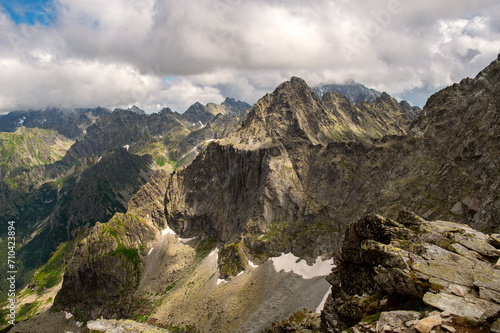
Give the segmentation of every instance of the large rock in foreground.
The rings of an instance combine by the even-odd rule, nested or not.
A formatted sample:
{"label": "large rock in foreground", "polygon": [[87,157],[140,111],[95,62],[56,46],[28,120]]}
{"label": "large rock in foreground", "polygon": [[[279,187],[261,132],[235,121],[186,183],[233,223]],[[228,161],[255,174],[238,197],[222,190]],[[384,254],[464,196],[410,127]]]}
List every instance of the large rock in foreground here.
{"label": "large rock in foreground", "polygon": [[[410,212],[401,212],[396,221],[376,215],[369,215],[352,224],[346,232],[338,265],[328,279],[332,286],[332,298],[328,301],[323,312],[323,326],[326,332],[339,332],[363,321],[365,326],[367,322],[389,311],[410,309],[430,312],[437,309],[451,316],[448,325],[454,325],[459,318],[488,327],[498,319],[500,312],[500,271],[497,264],[500,253],[495,235],[490,236],[474,230],[466,225],[442,221],[426,221]],[[401,329],[417,329],[419,321],[415,320],[407,325],[402,325]],[[378,328],[383,331],[383,325],[378,324]],[[428,317],[421,320],[431,321]]]}

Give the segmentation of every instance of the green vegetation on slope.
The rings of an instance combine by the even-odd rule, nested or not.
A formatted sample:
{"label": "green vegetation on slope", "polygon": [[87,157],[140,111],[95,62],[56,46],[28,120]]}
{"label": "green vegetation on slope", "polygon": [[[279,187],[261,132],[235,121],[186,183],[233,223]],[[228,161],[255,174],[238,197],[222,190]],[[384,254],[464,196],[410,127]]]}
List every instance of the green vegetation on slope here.
{"label": "green vegetation on slope", "polygon": [[[24,127],[20,127],[13,133],[0,133],[0,178],[4,178],[17,169],[23,170],[28,170],[34,167],[49,164],[62,159],[66,152],[74,142],[68,139],[54,131],[36,128],[30,129]],[[16,183],[11,179],[5,183],[14,188]]]}

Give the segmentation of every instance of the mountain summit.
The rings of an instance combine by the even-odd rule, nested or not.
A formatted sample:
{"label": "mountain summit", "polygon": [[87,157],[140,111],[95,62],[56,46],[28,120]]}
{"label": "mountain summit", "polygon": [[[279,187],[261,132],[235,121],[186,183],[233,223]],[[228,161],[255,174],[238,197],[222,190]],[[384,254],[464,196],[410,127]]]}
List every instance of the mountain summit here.
{"label": "mountain summit", "polygon": [[415,117],[414,113],[401,105],[386,93],[381,94],[373,103],[360,102],[354,107],[345,96],[337,93],[326,92],[320,100],[311,88],[300,78],[294,77],[289,81],[285,82],[278,86],[272,94],[268,94],[256,103],[243,123],[241,128],[235,136],[239,137],[242,143],[251,144],[267,142],[273,139],[282,139],[287,138],[304,139],[314,144],[325,145],[330,142],[345,141],[362,141],[367,143],[384,135],[391,134],[401,135],[405,134],[410,121]]}

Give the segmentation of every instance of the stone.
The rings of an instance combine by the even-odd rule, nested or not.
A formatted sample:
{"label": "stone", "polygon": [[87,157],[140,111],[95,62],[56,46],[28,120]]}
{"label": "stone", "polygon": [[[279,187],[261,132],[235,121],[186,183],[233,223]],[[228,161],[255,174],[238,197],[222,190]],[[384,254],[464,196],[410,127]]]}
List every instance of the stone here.
{"label": "stone", "polygon": [[442,318],[447,318],[451,316],[450,312],[448,311],[444,311],[440,314]]}
{"label": "stone", "polygon": [[419,321],[414,327],[414,329],[421,333],[428,333],[435,327],[439,325],[441,325],[442,321],[440,317],[434,316],[430,316],[432,317],[427,317]]}
{"label": "stone", "polygon": [[388,326],[394,328],[398,328],[403,327],[406,322],[414,320],[418,320],[420,317],[420,313],[415,311],[391,311],[389,312],[382,312],[379,319],[377,323],[377,332],[382,332],[385,327]]}
{"label": "stone", "polygon": [[490,330],[491,332],[496,333],[500,333],[500,319],[498,319],[491,325]]}
{"label": "stone", "polygon": [[455,284],[450,284],[448,288],[448,291],[453,294],[458,296],[462,296],[462,297],[471,292],[471,288],[466,286]]}
{"label": "stone", "polygon": [[483,322],[490,317],[499,311],[500,311],[500,305],[472,296],[465,298],[441,292],[441,293],[436,294],[427,291],[422,300],[427,304],[455,315],[472,319],[479,322]]}
{"label": "stone", "polygon": [[447,331],[451,333],[455,333],[456,331],[457,330],[453,327],[447,325],[443,325],[440,327]]}

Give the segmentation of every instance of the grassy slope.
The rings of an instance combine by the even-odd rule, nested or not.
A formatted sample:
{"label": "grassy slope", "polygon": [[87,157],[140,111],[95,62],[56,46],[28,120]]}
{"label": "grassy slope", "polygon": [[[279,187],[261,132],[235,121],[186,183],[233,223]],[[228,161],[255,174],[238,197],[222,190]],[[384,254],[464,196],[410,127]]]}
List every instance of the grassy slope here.
{"label": "grassy slope", "polygon": [[[16,169],[26,170],[37,166],[50,164],[63,158],[66,152],[74,142],[68,139],[54,131],[35,128],[31,129],[20,127],[13,133],[0,133],[0,174],[3,178],[7,176]],[[14,183],[7,180],[7,183],[14,187]]]}

